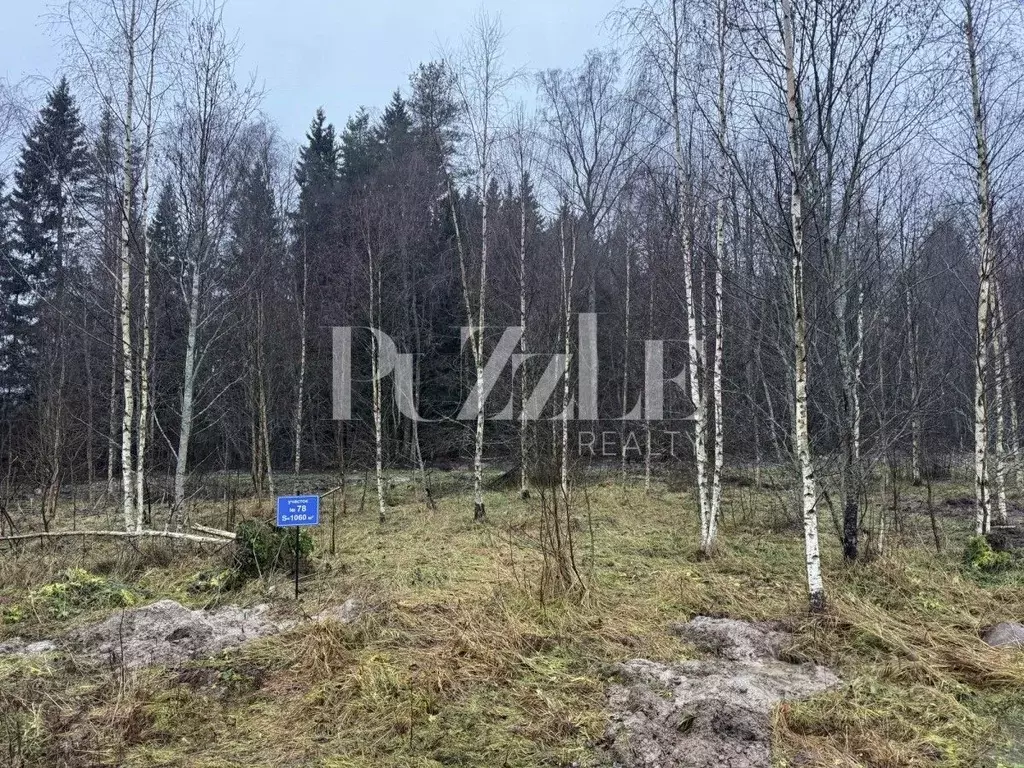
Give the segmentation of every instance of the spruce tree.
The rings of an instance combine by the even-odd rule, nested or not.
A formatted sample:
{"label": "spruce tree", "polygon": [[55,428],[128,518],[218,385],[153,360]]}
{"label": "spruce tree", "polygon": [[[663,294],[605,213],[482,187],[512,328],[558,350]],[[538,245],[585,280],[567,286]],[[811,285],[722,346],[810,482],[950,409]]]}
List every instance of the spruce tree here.
{"label": "spruce tree", "polygon": [[325,112],[320,108],[316,113],[306,137],[308,143],[301,148],[295,178],[300,190],[299,205],[299,217],[310,230],[319,228],[311,225],[323,223],[330,215],[330,209],[335,196],[338,177],[339,155],[334,126],[326,121]]}
{"label": "spruce tree", "polygon": [[396,90],[393,94],[391,101],[382,114],[381,119],[374,132],[379,154],[386,159],[394,161],[402,158],[410,148],[412,121],[407,105],[400,92]]}
{"label": "spruce tree", "polygon": [[150,224],[148,237],[151,254],[156,265],[172,275],[181,275],[184,262],[184,250],[183,234],[176,195],[171,184],[167,182],[162,185],[153,219]]}
{"label": "spruce tree", "polygon": [[[330,281],[333,268],[330,262],[338,242],[337,208],[338,204],[338,147],[333,126],[327,122],[323,109],[318,109],[307,135],[307,145],[301,149],[295,179],[299,186],[299,209],[293,217],[296,314],[299,328],[296,393],[293,423],[294,428],[293,467],[297,474],[301,468],[303,421],[303,407],[308,394],[306,390],[307,349],[309,340],[308,325],[310,306],[319,307],[323,302],[315,290]],[[323,387],[323,375],[313,378],[314,387]],[[324,392],[316,392],[313,397],[326,397]]]}
{"label": "spruce tree", "polygon": [[66,79],[62,79],[56,88],[48,95],[46,103],[26,137],[15,175],[15,189],[12,196],[16,247],[31,288],[43,297],[50,296],[76,256],[72,245],[84,226],[82,207],[87,199],[90,162],[84,127]]}
{"label": "spruce tree", "polygon": [[347,185],[352,189],[357,188],[367,181],[376,164],[376,143],[368,112],[364,108],[360,108],[355,115],[348,120],[341,137],[341,174]]}
{"label": "spruce tree", "polygon": [[49,339],[54,345],[61,343],[64,335],[60,327],[69,282],[79,266],[79,243],[85,226],[84,207],[90,196],[89,179],[91,167],[84,126],[65,77],[49,94],[43,108],[27,134],[14,176],[15,186],[11,198],[14,255],[11,262],[13,276],[10,295],[16,305],[11,327],[14,343],[9,358],[13,376],[28,388],[40,354]]}

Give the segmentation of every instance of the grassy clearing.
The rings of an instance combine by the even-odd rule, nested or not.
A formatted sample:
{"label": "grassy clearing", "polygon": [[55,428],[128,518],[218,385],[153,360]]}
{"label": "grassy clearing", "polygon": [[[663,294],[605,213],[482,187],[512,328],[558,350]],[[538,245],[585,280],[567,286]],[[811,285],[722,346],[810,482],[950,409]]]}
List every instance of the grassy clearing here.
{"label": "grassy clearing", "polygon": [[[38,543],[0,554],[0,607],[14,619],[0,626],[0,636],[49,637],[118,609],[109,600],[122,586],[145,600],[168,596],[192,606],[270,601],[278,614],[299,618],[356,595],[371,609],[357,624],[309,623],[223,656],[175,670],[151,669],[133,674],[52,654],[39,660],[0,659],[0,764],[19,766],[320,766],[335,768],[394,766],[523,766],[594,765],[604,726],[603,694],[613,662],[636,657],[673,661],[693,653],[665,628],[698,613],[784,620],[798,633],[793,660],[814,660],[835,667],[846,683],[840,691],[782,707],[775,714],[779,764],[910,766],[995,765],[993,747],[1023,725],[1024,655],[990,649],[977,638],[980,627],[1024,615],[1024,579],[1018,569],[985,576],[962,567],[966,527],[955,516],[942,520],[950,547],[936,555],[927,519],[908,515],[884,559],[844,568],[834,536],[826,527],[824,565],[832,607],[827,618],[812,621],[803,614],[802,542],[780,505],[780,493],[736,484],[727,488],[721,550],[711,561],[696,557],[697,524],[689,491],[662,487],[650,498],[608,482],[592,485],[575,503],[582,525],[576,542],[592,587],[582,605],[539,600],[538,504],[495,492],[487,497],[488,524],[473,524],[470,497],[447,487],[432,514],[416,503],[406,485],[393,490],[391,519],[381,526],[370,508],[358,515],[359,492],[350,490],[349,516],[337,518],[337,555],[328,556],[329,524],[316,531],[316,570],[304,578],[301,602],[293,604],[287,573],[249,582],[239,591],[220,593],[198,574],[217,573],[226,555],[160,543],[135,550],[108,542]],[[40,596],[76,566],[110,584],[69,611],[54,613]],[[223,503],[210,501],[200,512],[213,525],[224,519]],[[260,512],[254,501],[239,505],[239,519]]]}

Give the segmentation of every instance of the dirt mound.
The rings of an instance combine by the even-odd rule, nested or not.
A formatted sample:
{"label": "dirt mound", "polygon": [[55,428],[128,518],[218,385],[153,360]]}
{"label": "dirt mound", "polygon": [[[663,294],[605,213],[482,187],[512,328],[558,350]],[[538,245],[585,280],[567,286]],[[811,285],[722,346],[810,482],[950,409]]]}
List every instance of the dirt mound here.
{"label": "dirt mound", "polygon": [[616,765],[628,768],[663,768],[671,765],[692,768],[769,768],[772,735],[770,717],[772,708],[781,700],[803,698],[838,685],[838,678],[822,666],[789,664],[778,660],[779,653],[792,637],[771,624],[699,617],[690,622],[674,626],[673,630],[700,649],[716,654],[720,658],[667,665],[636,658],[616,667],[622,682],[610,687],[608,695],[612,718],[605,737]]}
{"label": "dirt mound", "polygon": [[[211,656],[262,637],[293,629],[297,624],[295,620],[272,621],[268,615],[270,607],[264,604],[247,609],[231,605],[208,611],[189,609],[172,600],[165,599],[148,605],[115,613],[103,621],[72,631],[66,638],[29,642],[17,637],[0,643],[0,655],[27,656],[55,651],[66,652],[118,664],[123,660],[126,667],[135,668],[159,664],[172,666],[192,659]],[[311,618],[315,621],[330,620],[346,624],[357,620],[367,609],[359,599],[350,598],[342,604],[328,607]]]}
{"label": "dirt mound", "polygon": [[260,605],[250,609],[228,606],[213,611],[191,610],[172,600],[162,600],[143,607],[115,613],[106,620],[73,632],[69,638],[70,644],[83,654],[110,660],[114,663],[123,662],[128,669],[157,664],[170,665],[213,654],[280,631],[280,627],[266,617],[268,606]]}
{"label": "dirt mound", "polygon": [[51,640],[43,640],[35,642],[28,642],[19,637],[15,637],[4,642],[0,642],[0,656],[6,655],[21,656],[28,656],[46,653],[56,650],[57,646]]}
{"label": "dirt mound", "polygon": [[773,622],[747,622],[736,620],[699,616],[688,622],[672,625],[670,629],[699,650],[731,661],[752,661],[777,660],[783,648],[793,638]]}

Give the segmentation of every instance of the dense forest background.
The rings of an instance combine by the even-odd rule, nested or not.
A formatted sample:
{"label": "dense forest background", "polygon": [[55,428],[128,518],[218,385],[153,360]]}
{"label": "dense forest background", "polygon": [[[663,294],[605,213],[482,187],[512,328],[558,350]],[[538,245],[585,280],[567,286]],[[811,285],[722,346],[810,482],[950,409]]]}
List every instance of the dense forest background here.
{"label": "dense forest background", "polygon": [[[69,57],[67,72],[39,105],[5,104],[9,130],[25,132],[0,204],[0,488],[8,497],[34,491],[45,525],[62,491],[81,483],[122,499],[127,527],[141,526],[144,498],[183,509],[205,473],[228,470],[250,473],[255,492],[272,494],[283,473],[389,467],[420,469],[477,461],[522,468],[522,489],[547,459],[569,465],[604,460],[640,482],[666,467],[713,489],[726,463],[791,465],[818,475],[810,506],[827,497],[847,523],[847,554],[855,558],[867,492],[881,469],[923,482],[975,452],[983,529],[1006,508],[1009,487],[1024,480],[1018,420],[1022,241],[1019,176],[1022,119],[1019,9],[993,0],[921,3],[868,0],[795,0],[790,4],[654,0],[614,15],[620,47],[589,52],[575,69],[528,73],[503,60],[501,22],[483,14],[468,23],[462,45],[420,65],[377,109],[330,117],[317,109],[297,156],[260,111],[260,90],[235,71],[238,49],[215,1],[73,0],[61,27]],[[392,378],[373,384],[377,347],[368,331],[354,331],[352,420],[332,418],[332,326],[377,327],[415,357],[412,398],[424,422],[402,418]],[[579,312],[598,315],[599,421],[564,423],[557,416],[574,409]],[[540,355],[500,378],[481,421],[455,419],[507,326],[524,329],[515,351]],[[666,383],[664,422],[644,422],[645,340],[664,340]],[[541,421],[520,422],[522,399],[557,353],[566,368]],[[610,434],[604,457],[577,450],[580,430]],[[490,419],[512,401],[512,419]]]}

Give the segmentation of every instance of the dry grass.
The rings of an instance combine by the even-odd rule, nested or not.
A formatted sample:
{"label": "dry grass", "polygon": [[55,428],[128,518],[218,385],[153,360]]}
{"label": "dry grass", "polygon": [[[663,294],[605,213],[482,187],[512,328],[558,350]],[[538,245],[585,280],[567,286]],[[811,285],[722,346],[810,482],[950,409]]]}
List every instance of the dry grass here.
{"label": "dry grass", "polygon": [[[298,618],[357,595],[370,610],[354,625],[302,623],[297,629],[181,670],[150,669],[131,676],[118,669],[81,665],[57,655],[30,662],[0,660],[0,764],[85,766],[524,766],[594,764],[604,725],[603,695],[610,663],[628,658],[678,659],[690,652],[665,627],[697,613],[786,620],[798,632],[793,657],[834,665],[847,683],[839,692],[780,708],[776,715],[778,761],[827,765],[953,766],[981,764],[1024,683],[1022,657],[989,649],[978,640],[979,627],[1024,615],[1024,584],[1014,571],[987,580],[961,571],[957,551],[937,556],[928,549],[927,522],[911,519],[887,558],[861,566],[844,568],[831,535],[824,555],[832,608],[826,619],[810,621],[804,613],[800,532],[788,529],[776,494],[739,486],[727,489],[723,546],[709,562],[695,556],[696,526],[689,491],[660,489],[652,498],[608,484],[595,484],[575,505],[582,522],[576,541],[589,585],[586,599],[571,603],[539,599],[538,506],[495,492],[488,496],[489,524],[473,524],[470,498],[449,489],[432,514],[397,487],[389,521],[381,526],[370,508],[358,516],[358,493],[349,497],[350,516],[337,519],[337,556],[326,556],[329,523],[317,530],[318,569],[304,580],[302,600],[293,604],[287,574],[252,583],[230,595],[193,594],[188,588],[197,572],[216,566],[219,555],[187,548],[119,549],[113,544],[35,544],[0,556],[0,607],[25,604],[31,594],[73,564],[130,583],[149,596],[171,596],[186,603],[271,601],[277,613]],[[0,636],[49,637],[104,613],[100,607],[60,621],[42,611],[0,628]],[[211,524],[224,519],[222,505],[210,502],[202,512]],[[239,517],[261,511],[253,501],[237,505]],[[949,521],[950,540],[960,535],[956,521]]]}

